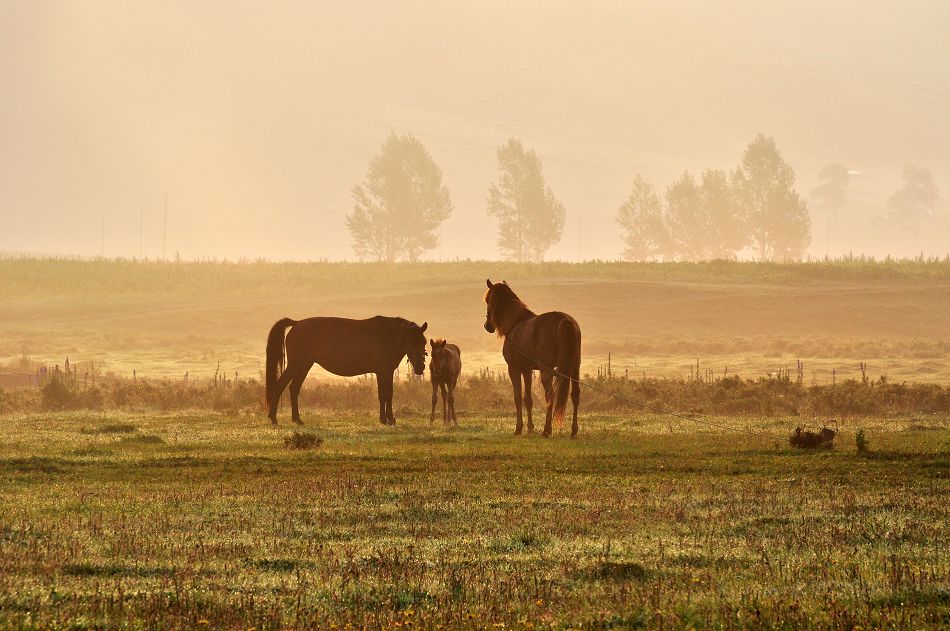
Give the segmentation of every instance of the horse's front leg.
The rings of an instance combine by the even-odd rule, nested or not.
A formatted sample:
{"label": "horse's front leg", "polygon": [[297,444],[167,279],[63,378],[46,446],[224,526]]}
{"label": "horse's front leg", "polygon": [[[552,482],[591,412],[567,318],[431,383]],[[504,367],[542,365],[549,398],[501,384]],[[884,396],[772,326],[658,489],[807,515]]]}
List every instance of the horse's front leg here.
{"label": "horse's front leg", "polygon": [[377,373],[378,392],[378,396],[380,407],[380,423],[386,425],[395,423],[395,419],[392,418],[391,408],[393,389],[393,376],[391,372],[386,372],[382,373]]}
{"label": "horse's front leg", "polygon": [[522,402],[522,390],[521,371],[509,365],[508,372],[512,384],[514,400],[516,411],[516,422],[515,435],[521,435],[523,431]]}
{"label": "horse's front leg", "polygon": [[437,381],[432,381],[431,413],[430,414],[430,425],[434,422],[435,414],[435,410],[438,399],[438,389],[439,387]]}

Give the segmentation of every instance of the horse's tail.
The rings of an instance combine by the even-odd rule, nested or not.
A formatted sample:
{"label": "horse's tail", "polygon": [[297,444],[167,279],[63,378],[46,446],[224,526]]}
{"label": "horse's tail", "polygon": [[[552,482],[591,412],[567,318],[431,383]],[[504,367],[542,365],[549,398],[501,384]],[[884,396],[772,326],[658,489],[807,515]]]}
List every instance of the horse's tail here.
{"label": "horse's tail", "polygon": [[283,318],[275,323],[270,331],[267,339],[265,368],[266,400],[268,408],[271,404],[276,391],[276,384],[284,365],[285,347],[284,335],[287,327],[294,325],[297,322],[289,318]]}
{"label": "horse's tail", "polygon": [[579,327],[573,319],[564,319],[559,324],[557,330],[557,336],[559,347],[556,368],[556,377],[554,381],[554,399],[553,420],[558,426],[562,424],[569,395],[572,387],[579,388],[580,364],[580,348],[581,336]]}

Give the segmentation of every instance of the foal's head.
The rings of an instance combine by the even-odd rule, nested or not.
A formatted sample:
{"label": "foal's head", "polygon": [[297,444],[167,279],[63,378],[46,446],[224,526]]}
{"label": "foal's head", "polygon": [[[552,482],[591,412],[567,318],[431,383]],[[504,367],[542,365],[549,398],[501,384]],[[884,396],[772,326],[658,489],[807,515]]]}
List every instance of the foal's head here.
{"label": "foal's head", "polygon": [[438,374],[445,372],[444,367],[446,359],[446,350],[445,352],[446,343],[446,339],[430,339],[429,342],[431,349],[430,369],[433,373]]}
{"label": "foal's head", "polygon": [[407,349],[406,353],[416,375],[423,375],[425,367],[426,345],[426,339],[424,333],[427,328],[427,323],[425,322],[420,326],[410,321],[407,333]]}

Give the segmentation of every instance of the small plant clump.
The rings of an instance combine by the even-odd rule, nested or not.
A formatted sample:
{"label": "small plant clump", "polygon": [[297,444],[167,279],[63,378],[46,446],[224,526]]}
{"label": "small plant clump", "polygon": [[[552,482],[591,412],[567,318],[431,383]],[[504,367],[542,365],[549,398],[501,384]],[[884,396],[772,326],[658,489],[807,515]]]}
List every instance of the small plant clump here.
{"label": "small plant clump", "polygon": [[295,431],[284,439],[284,444],[287,449],[300,450],[314,449],[322,444],[323,439],[318,437],[314,434],[307,432],[299,432]]}
{"label": "small plant clump", "polygon": [[861,428],[857,431],[855,439],[856,445],[856,450],[859,455],[865,455],[869,453],[869,445],[867,437],[865,432],[863,428]]}
{"label": "small plant clump", "polygon": [[794,447],[799,448],[811,449],[820,448],[832,448],[834,440],[837,434],[837,430],[832,429],[825,425],[821,430],[817,432],[809,430],[799,426],[794,430],[789,439],[789,443]]}

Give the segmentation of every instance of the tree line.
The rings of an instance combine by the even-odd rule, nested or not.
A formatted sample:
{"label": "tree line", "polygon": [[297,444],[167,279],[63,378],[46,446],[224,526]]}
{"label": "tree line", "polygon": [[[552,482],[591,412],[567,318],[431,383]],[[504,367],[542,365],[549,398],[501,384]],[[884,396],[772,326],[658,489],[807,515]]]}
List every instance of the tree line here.
{"label": "tree line", "polygon": [[[683,261],[736,258],[741,251],[751,252],[757,260],[801,259],[812,240],[811,220],[805,199],[796,192],[794,171],[783,158],[773,139],[760,134],[747,146],[735,170],[707,169],[697,177],[686,171],[662,192],[639,174],[633,179],[632,190],[615,215],[624,241],[623,257],[628,260]],[[439,227],[454,211],[450,193],[442,181],[442,171],[422,143],[412,135],[391,133],[371,161],[364,181],[352,189],[354,208],[346,219],[355,252],[361,260],[414,261],[439,245]],[[516,261],[542,261],[547,251],[561,239],[567,211],[546,183],[540,158],[515,137],[497,149],[498,179],[489,186],[485,212],[497,222],[497,246],[504,259]],[[916,232],[918,217],[932,208],[937,196],[929,172],[909,167],[904,172],[906,186],[891,199],[892,214],[909,216]],[[846,205],[846,187],[851,171],[841,165],[827,165],[819,175],[820,185],[809,194],[809,200],[829,210]]]}

